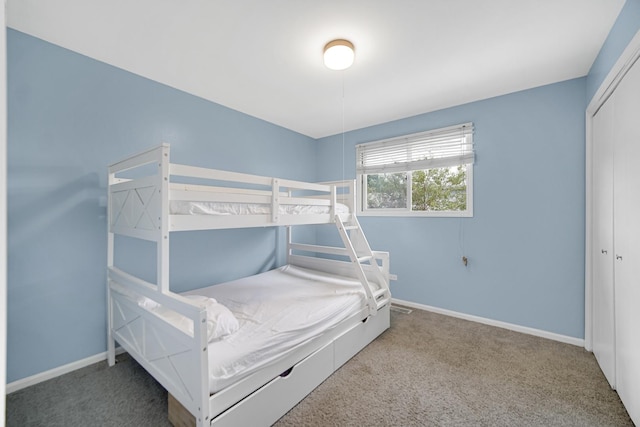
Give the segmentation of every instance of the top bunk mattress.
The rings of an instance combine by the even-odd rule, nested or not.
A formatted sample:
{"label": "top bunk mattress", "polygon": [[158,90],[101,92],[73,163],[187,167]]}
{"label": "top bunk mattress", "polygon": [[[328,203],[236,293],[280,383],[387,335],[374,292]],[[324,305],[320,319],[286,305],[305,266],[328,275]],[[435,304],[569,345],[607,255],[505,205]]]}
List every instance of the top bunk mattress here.
{"label": "top bunk mattress", "polygon": [[[186,201],[172,200],[170,203],[170,214],[176,215],[250,215],[271,214],[271,206],[268,204],[248,203],[212,202],[192,201]],[[298,205],[281,204],[278,209],[279,214],[294,215],[326,214],[330,213],[330,207],[321,205]],[[349,207],[343,204],[336,203],[336,214],[345,214],[349,213]]]}
{"label": "top bunk mattress", "polygon": [[288,265],[268,272],[245,278],[188,292],[184,295],[203,295],[215,299],[229,309],[238,320],[239,329],[235,332],[209,344],[208,348],[210,393],[217,392],[263,367],[273,363],[293,351],[296,347],[305,343],[334,327],[366,306],[365,296],[361,283],[357,280]]}

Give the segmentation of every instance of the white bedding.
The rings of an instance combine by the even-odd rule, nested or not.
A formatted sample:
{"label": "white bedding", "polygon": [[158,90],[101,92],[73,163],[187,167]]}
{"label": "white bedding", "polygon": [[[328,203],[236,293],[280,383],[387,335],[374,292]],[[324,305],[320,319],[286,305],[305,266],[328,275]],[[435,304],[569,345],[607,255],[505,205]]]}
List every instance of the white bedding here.
{"label": "white bedding", "polygon": [[[271,206],[267,204],[236,203],[220,202],[173,201],[170,202],[170,214],[177,215],[244,215],[271,214]],[[283,204],[279,206],[279,213],[292,215],[299,214],[326,214],[331,212],[329,206],[311,205],[289,205]],[[338,203],[336,206],[336,213],[342,214],[349,213],[349,209],[346,205]]]}
{"label": "white bedding", "polygon": [[359,281],[292,266],[285,266],[272,271],[226,283],[192,291],[185,294],[209,296],[229,308],[239,322],[239,331],[209,344],[210,392],[215,393],[240,379],[273,362],[290,351],[336,325],[365,306],[365,294]]}

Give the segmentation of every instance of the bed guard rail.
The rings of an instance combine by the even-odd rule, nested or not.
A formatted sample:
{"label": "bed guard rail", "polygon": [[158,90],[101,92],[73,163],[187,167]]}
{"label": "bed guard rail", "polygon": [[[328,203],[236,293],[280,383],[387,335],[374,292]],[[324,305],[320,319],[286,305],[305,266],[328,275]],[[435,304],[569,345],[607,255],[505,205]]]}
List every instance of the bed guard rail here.
{"label": "bed guard rail", "polygon": [[[332,223],[337,213],[347,219],[355,210],[355,185],[354,180],[313,183],[170,163],[170,148],[167,143],[156,148],[148,150],[111,165],[109,171],[108,211],[110,232],[158,242],[165,238],[170,231],[271,226],[284,225]],[[268,213],[233,215],[188,215],[171,213],[173,202],[187,202],[255,204],[268,206]],[[294,206],[325,207],[324,213],[311,212],[291,213],[286,209]],[[348,213],[336,210],[339,205],[346,205]]]}
{"label": "bed guard rail", "polygon": [[[376,315],[377,311],[391,301],[390,280],[395,280],[395,275],[390,274],[389,265],[389,253],[382,251],[370,251],[371,257],[366,263],[353,259],[353,254],[349,247],[338,247],[296,243],[290,242],[288,246],[287,263],[295,265],[358,279],[361,283],[366,296],[369,315]],[[332,258],[305,255],[301,253],[330,255]],[[372,285],[378,284],[377,289]],[[350,261],[341,260],[345,258]]]}
{"label": "bed guard rail", "polygon": [[[206,307],[177,294],[167,294],[159,291],[158,287],[114,267],[109,267],[108,272],[108,361],[111,366],[115,363],[115,340],[193,414],[200,414],[203,419],[208,418],[209,411],[207,381],[201,381],[200,372],[208,372],[208,357]],[[175,323],[176,316],[183,316],[191,321],[192,328],[185,330],[184,325]],[[170,309],[171,316],[162,315]],[[162,305],[163,311],[153,310]]]}

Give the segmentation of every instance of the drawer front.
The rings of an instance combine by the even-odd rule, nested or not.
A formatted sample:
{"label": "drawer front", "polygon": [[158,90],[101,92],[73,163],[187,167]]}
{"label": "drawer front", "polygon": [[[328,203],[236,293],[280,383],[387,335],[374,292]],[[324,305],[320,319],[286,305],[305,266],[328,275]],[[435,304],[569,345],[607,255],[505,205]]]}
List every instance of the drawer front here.
{"label": "drawer front", "polygon": [[218,426],[267,426],[271,425],[287,412],[334,372],[334,353],[333,344],[329,344],[311,355],[296,365],[287,376],[276,378],[213,420],[211,425]]}

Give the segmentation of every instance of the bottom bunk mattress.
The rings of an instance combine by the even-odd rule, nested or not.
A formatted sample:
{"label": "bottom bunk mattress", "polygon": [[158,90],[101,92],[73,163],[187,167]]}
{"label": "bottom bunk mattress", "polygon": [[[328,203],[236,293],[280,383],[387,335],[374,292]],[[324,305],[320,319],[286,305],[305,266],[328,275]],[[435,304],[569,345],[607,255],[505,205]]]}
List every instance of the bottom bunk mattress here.
{"label": "bottom bunk mattress", "polygon": [[220,304],[229,309],[237,321],[233,332],[211,341],[208,346],[209,378],[210,393],[215,393],[258,370],[284,357],[296,348],[339,324],[365,307],[366,299],[362,285],[358,280],[288,265],[283,267],[253,276],[188,292],[183,295],[197,295],[215,299]]}

